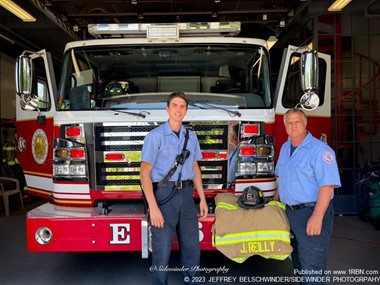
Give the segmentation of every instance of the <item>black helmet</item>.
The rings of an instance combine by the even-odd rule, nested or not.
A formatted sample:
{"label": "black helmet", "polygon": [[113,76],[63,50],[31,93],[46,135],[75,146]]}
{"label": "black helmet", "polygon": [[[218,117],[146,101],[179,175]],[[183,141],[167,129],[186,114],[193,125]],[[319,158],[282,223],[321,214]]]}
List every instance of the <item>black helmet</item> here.
{"label": "black helmet", "polygon": [[128,94],[129,90],[129,86],[128,82],[122,81],[113,81],[106,86],[105,91],[105,97],[109,97],[114,96]]}
{"label": "black helmet", "polygon": [[267,201],[267,199],[265,199],[263,194],[261,190],[255,186],[251,186],[244,189],[242,195],[239,197],[237,202],[240,207],[246,209],[251,209],[256,208],[263,207]]}

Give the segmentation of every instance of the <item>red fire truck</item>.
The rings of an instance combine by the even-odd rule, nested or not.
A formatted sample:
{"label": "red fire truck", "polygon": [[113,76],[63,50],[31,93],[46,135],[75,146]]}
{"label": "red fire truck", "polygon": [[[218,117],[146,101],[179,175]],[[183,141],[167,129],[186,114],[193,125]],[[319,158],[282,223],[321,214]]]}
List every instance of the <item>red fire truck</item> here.
{"label": "red fire truck", "polygon": [[[140,158],[144,137],[152,129],[167,120],[166,99],[172,91],[185,91],[190,103],[184,125],[196,133],[203,155],[200,165],[205,192],[212,212],[214,196],[227,192],[238,194],[248,187],[255,186],[262,190],[265,196],[272,196],[276,188],[276,178],[274,174],[275,154],[286,139],[282,116],[288,108],[299,106],[309,111],[308,126],[313,135],[328,139],[330,131],[330,56],[311,51],[306,48],[289,47],[285,50],[275,92],[271,84],[268,44],[262,39],[236,37],[241,28],[238,22],[214,23],[144,24],[95,24],[88,27],[94,39],[68,43],[64,52],[59,89],[56,84],[52,60],[49,53],[44,50],[37,52],[26,51],[16,60],[17,120],[18,157],[25,173],[29,195],[44,197],[49,201],[27,213],[27,242],[29,251],[49,252],[54,251],[140,251],[145,259],[148,255],[149,227],[139,182]],[[215,216],[211,213],[206,220],[199,221],[201,250],[213,250],[211,229]]]}

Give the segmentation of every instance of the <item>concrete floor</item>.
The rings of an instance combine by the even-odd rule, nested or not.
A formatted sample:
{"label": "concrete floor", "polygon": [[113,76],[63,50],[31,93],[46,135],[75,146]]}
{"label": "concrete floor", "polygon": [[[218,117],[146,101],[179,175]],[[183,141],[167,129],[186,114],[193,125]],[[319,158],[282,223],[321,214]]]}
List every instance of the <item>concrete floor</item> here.
{"label": "concrete floor", "polygon": [[[151,276],[149,271],[150,259],[141,259],[140,253],[128,253],[124,252],[112,253],[29,253],[26,248],[25,225],[25,213],[42,202],[26,203],[26,207],[23,211],[16,200],[11,203],[11,215],[6,217],[2,208],[0,212],[0,285],[86,285],[151,284]],[[380,231],[376,231],[371,223],[362,221],[356,216],[336,216],[328,267],[330,280],[329,284],[380,284]],[[290,259],[283,261],[269,260],[256,256],[250,258],[241,265],[231,261],[219,252],[202,252],[202,267],[208,269],[225,269],[226,273],[206,273],[202,274],[201,284],[240,284],[244,283],[267,284],[275,284],[258,278],[265,277],[277,277],[292,276],[293,271]],[[169,274],[169,284],[183,284],[183,276],[178,272]],[[173,253],[171,261],[171,267],[178,265],[178,253]],[[366,280],[362,277],[378,278],[371,281]],[[296,284],[287,282],[281,284]]]}

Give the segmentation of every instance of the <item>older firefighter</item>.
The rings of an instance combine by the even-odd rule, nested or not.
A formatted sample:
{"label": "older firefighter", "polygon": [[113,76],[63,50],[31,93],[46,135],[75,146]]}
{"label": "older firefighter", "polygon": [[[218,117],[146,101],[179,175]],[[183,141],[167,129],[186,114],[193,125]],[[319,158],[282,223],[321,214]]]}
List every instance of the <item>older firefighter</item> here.
{"label": "older firefighter", "polygon": [[[294,238],[292,240],[293,251],[292,258],[295,273],[301,275],[312,277],[320,277],[326,269],[327,258],[333,226],[334,211],[332,202],[334,187],[340,187],[340,178],[334,152],[327,144],[313,137],[306,129],[307,121],[306,114],[300,109],[295,108],[289,110],[285,113],[284,120],[286,131],[290,139],[282,146],[275,172],[279,179],[278,195],[280,200],[286,205],[286,212]],[[315,284],[315,282],[309,282],[306,284]]]}

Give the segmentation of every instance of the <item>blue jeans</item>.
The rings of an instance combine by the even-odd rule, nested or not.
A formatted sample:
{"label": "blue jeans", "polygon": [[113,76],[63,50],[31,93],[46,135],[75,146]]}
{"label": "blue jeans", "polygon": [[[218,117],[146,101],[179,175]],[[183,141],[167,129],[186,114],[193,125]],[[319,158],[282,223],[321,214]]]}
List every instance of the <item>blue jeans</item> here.
{"label": "blue jeans", "polygon": [[[323,277],[326,269],[327,259],[333,227],[334,212],[332,202],[331,201],[323,219],[323,223],[321,233],[319,236],[308,236],[306,233],[306,225],[315,207],[307,207],[293,211],[287,208],[286,212],[290,225],[292,235],[294,236],[291,241],[293,249],[292,255],[292,260],[295,274],[306,277]],[[303,284],[316,284],[320,285],[324,283],[320,282],[314,282],[310,282],[300,283]]]}
{"label": "blue jeans", "polygon": [[[168,271],[174,268],[168,268],[173,238],[177,232],[177,235],[180,247],[180,257],[181,267],[178,267],[183,274],[185,283],[191,284],[192,278],[197,275],[197,271],[193,268],[200,265],[200,248],[197,210],[193,198],[192,193],[193,187],[190,186],[176,191],[175,195],[167,202],[159,207],[164,218],[164,228],[151,227],[152,239],[152,264],[153,284],[167,284],[168,279],[167,275]],[[171,193],[172,188],[158,188],[155,193],[157,201],[162,201]]]}

